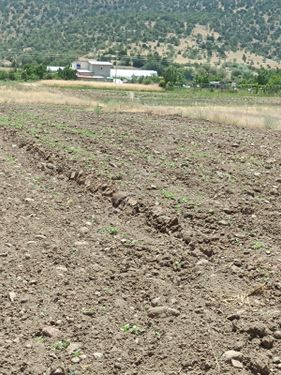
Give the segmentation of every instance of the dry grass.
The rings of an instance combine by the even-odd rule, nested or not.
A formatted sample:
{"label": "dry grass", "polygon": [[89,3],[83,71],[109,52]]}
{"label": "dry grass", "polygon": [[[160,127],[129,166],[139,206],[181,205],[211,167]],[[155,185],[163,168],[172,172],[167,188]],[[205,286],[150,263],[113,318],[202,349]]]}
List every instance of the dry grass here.
{"label": "dry grass", "polygon": [[[281,106],[274,105],[244,106],[224,106],[218,105],[208,106],[196,105],[188,107],[178,106],[150,106],[139,104],[134,99],[134,91],[131,91],[128,99],[121,102],[103,104],[87,95],[80,95],[79,91],[75,92],[46,86],[41,86],[41,84],[34,83],[32,84],[23,84],[0,86],[0,103],[37,104],[51,104],[75,106],[80,106],[91,110],[95,109],[99,104],[105,111],[114,112],[149,113],[161,116],[166,115],[178,115],[198,120],[206,120],[218,123],[247,127],[252,128],[281,129]],[[68,84],[72,82],[62,82]]]}
{"label": "dry grass", "polygon": [[41,85],[49,87],[70,88],[82,88],[87,87],[85,88],[108,89],[116,89],[124,91],[162,91],[164,90],[157,85],[132,84],[128,83],[129,84],[118,84],[105,82],[83,81],[74,81],[52,80],[44,80],[40,82]]}
{"label": "dry grass", "polygon": [[55,104],[62,105],[85,106],[94,106],[98,104],[96,102],[86,97],[80,98],[76,97],[65,92],[52,91],[48,88],[44,89],[39,87],[35,84],[21,84],[23,85],[11,86],[0,86],[0,103],[6,103],[29,104]]}
{"label": "dry grass", "polygon": [[159,115],[179,115],[198,120],[206,120],[218,123],[255,128],[281,129],[281,107],[272,106],[261,106],[242,107],[234,106],[220,106],[216,105],[212,106],[200,106],[182,107],[160,106],[136,106],[129,103],[125,105],[121,105],[111,108],[111,110],[130,112],[149,113]]}

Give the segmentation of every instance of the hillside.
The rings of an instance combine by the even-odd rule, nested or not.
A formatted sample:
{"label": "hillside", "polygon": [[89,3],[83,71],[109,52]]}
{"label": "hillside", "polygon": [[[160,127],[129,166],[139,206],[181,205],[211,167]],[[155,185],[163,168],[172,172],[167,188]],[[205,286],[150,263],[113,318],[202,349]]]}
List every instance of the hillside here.
{"label": "hillside", "polygon": [[[85,0],[46,1],[40,0],[2,0],[0,4],[0,59],[27,61],[35,56],[46,57],[48,61],[57,62],[83,54],[91,53],[95,55],[105,53],[134,56],[139,54],[146,55],[157,52],[172,60],[181,62],[222,59],[236,54],[245,60],[253,60],[253,56],[258,55],[277,61],[281,59],[281,16],[279,0],[184,0],[180,1],[168,0],[110,0],[97,1]],[[195,32],[199,28],[203,32]]]}

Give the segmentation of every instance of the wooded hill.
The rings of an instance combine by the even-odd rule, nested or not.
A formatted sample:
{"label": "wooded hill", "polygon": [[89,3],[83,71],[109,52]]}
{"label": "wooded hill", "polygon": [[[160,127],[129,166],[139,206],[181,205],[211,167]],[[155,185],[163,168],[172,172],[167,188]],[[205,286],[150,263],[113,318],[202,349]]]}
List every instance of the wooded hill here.
{"label": "wooded hill", "polygon": [[[23,61],[27,62],[38,57],[51,62],[61,63],[77,56],[90,53],[94,55],[113,54],[117,51],[120,56],[128,56],[156,54],[164,55],[171,60],[175,60],[179,57],[197,60],[211,58],[214,54],[220,59],[224,58],[229,51],[248,51],[277,61],[281,60],[281,19],[280,0],[152,0],[82,0],[78,1],[70,0],[1,0],[0,5],[0,59]],[[195,25],[201,25],[202,33],[193,34]]]}

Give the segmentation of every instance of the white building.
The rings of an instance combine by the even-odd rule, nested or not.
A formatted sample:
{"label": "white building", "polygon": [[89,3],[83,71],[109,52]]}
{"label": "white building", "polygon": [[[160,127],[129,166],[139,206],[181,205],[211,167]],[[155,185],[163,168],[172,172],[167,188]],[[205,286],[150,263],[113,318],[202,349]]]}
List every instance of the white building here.
{"label": "white building", "polygon": [[72,63],[72,68],[77,71],[77,77],[80,78],[104,79],[110,78],[110,71],[113,66],[112,63],[108,62],[92,60],[86,60],[82,59]]}
{"label": "white building", "polygon": [[64,67],[60,66],[47,66],[47,71],[53,73],[58,72],[60,70],[64,70]]}
{"label": "white building", "polygon": [[111,80],[119,79],[130,80],[133,78],[157,76],[157,71],[151,70],[132,69],[128,67],[127,69],[123,68],[122,69],[114,68],[111,62],[91,60],[85,59],[80,59],[72,63],[71,68],[77,71],[77,77],[82,79]]}
{"label": "white building", "polygon": [[138,78],[141,77],[145,77],[158,76],[157,71],[151,70],[131,69],[118,69],[112,68],[110,74],[111,78],[118,78],[123,79],[130,80],[134,77]]}

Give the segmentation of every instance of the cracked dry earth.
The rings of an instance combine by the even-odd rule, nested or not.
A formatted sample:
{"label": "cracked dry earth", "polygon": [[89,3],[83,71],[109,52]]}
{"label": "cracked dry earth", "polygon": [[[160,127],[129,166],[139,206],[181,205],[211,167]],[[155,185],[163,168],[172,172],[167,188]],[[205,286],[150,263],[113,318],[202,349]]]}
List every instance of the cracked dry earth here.
{"label": "cracked dry earth", "polygon": [[[281,373],[281,363],[280,200],[281,167],[280,150],[281,133],[268,131],[231,128],[217,125],[217,143],[221,143],[219,159],[224,166],[234,154],[239,156],[238,145],[231,146],[236,131],[243,146],[243,156],[250,159],[255,149],[251,144],[263,140],[267,150],[252,169],[253,178],[263,178],[263,191],[247,190],[241,211],[237,214],[247,180],[244,174],[248,166],[236,159],[230,160],[239,172],[233,195],[225,202],[225,195],[219,195],[214,186],[222,186],[222,176],[216,172],[212,184],[202,180],[201,192],[213,199],[197,208],[187,203],[182,220],[185,234],[188,229],[193,241],[170,231],[164,232],[149,224],[144,214],[133,215],[113,206],[110,199],[98,193],[90,192],[63,174],[43,172],[32,152],[20,145],[21,129],[11,133],[7,120],[0,130],[0,333],[0,375],[105,375],[109,374],[144,375],[192,375],[211,374],[268,375]],[[198,124],[188,120],[165,117],[159,121],[159,143],[169,145],[178,128],[181,136],[185,132],[195,139],[201,149],[206,151],[206,136],[197,133],[198,126],[207,130],[212,124]],[[113,127],[115,120],[129,131],[134,115],[104,115],[102,120]],[[94,114],[78,113],[77,122],[82,126],[99,121]],[[153,176],[154,187],[141,192],[152,200],[161,180],[160,174]],[[209,171],[212,153],[209,158],[200,159],[200,167]],[[168,212],[172,210],[167,192],[168,204],[162,208]],[[196,171],[190,171],[190,179],[199,178]],[[230,226],[220,212],[233,219]],[[157,117],[147,116],[144,120],[155,122]],[[221,239],[213,244],[212,239],[218,233]],[[135,120],[139,124],[143,117],[135,114]],[[189,192],[196,189],[195,184],[186,187]],[[186,188],[180,177],[181,192]],[[165,169],[165,179],[169,179],[169,170]],[[23,108],[7,108],[15,112]],[[176,183],[173,170],[170,178]],[[215,229],[207,231],[211,223]],[[92,153],[98,145],[92,145]]]}

